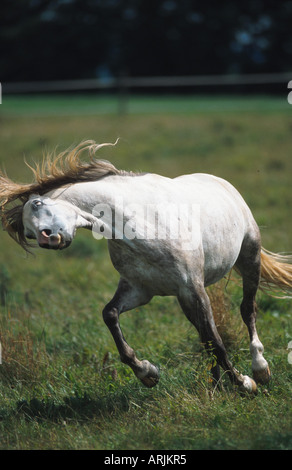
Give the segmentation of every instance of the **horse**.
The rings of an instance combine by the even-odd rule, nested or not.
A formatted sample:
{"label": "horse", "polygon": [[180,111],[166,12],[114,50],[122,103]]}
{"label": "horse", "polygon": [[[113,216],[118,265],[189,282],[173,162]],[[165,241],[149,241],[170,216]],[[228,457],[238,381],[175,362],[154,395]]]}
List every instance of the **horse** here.
{"label": "horse", "polygon": [[[13,239],[29,252],[33,245],[30,240],[34,239],[40,247],[48,249],[66,249],[71,243],[78,228],[92,229],[95,238],[107,238],[109,253],[113,265],[121,276],[115,294],[103,310],[103,318],[112,335],[122,362],[129,366],[145,386],[152,387],[158,383],[160,373],[157,366],[145,359],[139,360],[123,336],[119,320],[120,314],[146,304],[155,296],[176,296],[185,315],[198,331],[201,342],[216,360],[212,368],[213,382],[219,385],[221,369],[228,375],[232,383],[246,393],[257,394],[257,384],[267,384],[272,376],[268,364],[263,354],[264,348],[258,336],[256,326],[256,295],[258,288],[267,288],[289,293],[292,287],[292,256],[269,252],[261,246],[260,230],[248,206],[240,194],[229,182],[213,175],[198,173],[170,178],[150,173],[136,173],[119,170],[109,161],[94,158],[100,148],[116,144],[97,144],[93,141],[86,141],[57,155],[49,155],[33,168],[34,182],[27,184],[13,182],[3,171],[0,176],[0,198],[1,216],[3,227]],[[252,378],[239,372],[231,363],[214,321],[211,304],[205,288],[226,276],[233,268],[242,276],[243,299],[240,306],[241,315],[249,334],[252,363]],[[88,159],[80,158],[86,152]]]}

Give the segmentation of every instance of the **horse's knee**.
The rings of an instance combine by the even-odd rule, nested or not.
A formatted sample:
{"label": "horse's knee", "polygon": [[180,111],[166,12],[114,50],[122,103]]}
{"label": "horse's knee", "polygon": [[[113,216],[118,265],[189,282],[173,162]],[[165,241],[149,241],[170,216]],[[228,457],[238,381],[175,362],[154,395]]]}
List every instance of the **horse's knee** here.
{"label": "horse's knee", "polygon": [[115,325],[118,321],[118,310],[115,308],[108,308],[107,306],[103,309],[102,313],[103,315],[103,319],[106,325],[110,328]]}

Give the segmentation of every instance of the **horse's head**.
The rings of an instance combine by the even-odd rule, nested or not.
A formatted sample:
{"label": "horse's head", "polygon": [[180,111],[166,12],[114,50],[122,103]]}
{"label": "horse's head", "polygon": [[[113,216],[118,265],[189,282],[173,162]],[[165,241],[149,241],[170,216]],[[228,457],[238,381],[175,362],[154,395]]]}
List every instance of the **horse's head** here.
{"label": "horse's head", "polygon": [[80,221],[80,215],[78,208],[64,200],[58,199],[52,199],[46,196],[32,195],[24,205],[22,218],[24,229],[24,234],[26,238],[32,239],[36,239],[40,247],[44,248],[59,249],[63,249],[69,246],[75,235],[77,227],[85,226],[84,222]]}

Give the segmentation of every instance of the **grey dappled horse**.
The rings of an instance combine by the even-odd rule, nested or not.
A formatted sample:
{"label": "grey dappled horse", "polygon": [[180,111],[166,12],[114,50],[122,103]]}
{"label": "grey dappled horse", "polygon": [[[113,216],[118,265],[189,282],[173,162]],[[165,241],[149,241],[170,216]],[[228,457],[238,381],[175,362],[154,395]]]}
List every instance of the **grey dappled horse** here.
{"label": "grey dappled horse", "polygon": [[[291,257],[269,253],[261,247],[260,231],[248,206],[234,187],[223,179],[207,174],[195,174],[180,176],[173,179],[153,174],[137,174],[117,170],[111,163],[93,158],[95,151],[107,144],[97,145],[93,141],[88,141],[67,152],[62,153],[53,159],[48,159],[34,170],[35,182],[30,184],[17,184],[3,174],[0,180],[0,191],[3,225],[12,237],[26,249],[30,246],[28,239],[36,239],[41,248],[63,249],[70,245],[78,228],[87,228],[93,230],[95,238],[106,237],[112,263],[120,274],[120,280],[115,295],[103,310],[103,318],[113,337],[123,363],[128,364],[145,386],[152,387],[159,381],[158,368],[147,360],[139,360],[121,332],[119,317],[121,313],[148,303],[153,296],[176,296],[183,311],[192,324],[197,328],[202,342],[217,358],[217,363],[212,370],[215,381],[220,380],[220,366],[228,374],[232,382],[248,392],[256,392],[256,383],[267,383],[270,378],[269,366],[263,355],[263,346],[257,335],[255,298],[258,287],[263,283],[288,291],[292,286],[292,274]],[[229,360],[223,343],[216,328],[206,288],[226,275],[234,267],[241,274],[243,283],[243,299],[241,305],[241,315],[249,331],[253,379],[238,372]],[[80,159],[80,154],[85,151],[92,157],[86,163]],[[20,204],[11,206],[10,202],[19,200]]]}

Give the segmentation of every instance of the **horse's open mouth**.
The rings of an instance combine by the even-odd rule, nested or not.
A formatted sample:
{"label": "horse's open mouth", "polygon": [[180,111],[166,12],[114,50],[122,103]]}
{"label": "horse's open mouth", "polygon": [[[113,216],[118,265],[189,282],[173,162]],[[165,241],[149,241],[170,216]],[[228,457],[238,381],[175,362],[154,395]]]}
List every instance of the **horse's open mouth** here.
{"label": "horse's open mouth", "polygon": [[70,242],[68,243],[65,241],[63,235],[58,233],[54,234],[49,229],[45,229],[40,232],[38,238],[38,243],[40,247],[48,249],[54,249],[56,250],[65,248]]}

